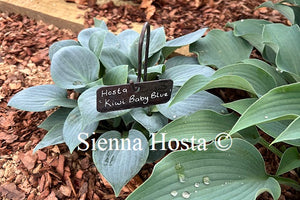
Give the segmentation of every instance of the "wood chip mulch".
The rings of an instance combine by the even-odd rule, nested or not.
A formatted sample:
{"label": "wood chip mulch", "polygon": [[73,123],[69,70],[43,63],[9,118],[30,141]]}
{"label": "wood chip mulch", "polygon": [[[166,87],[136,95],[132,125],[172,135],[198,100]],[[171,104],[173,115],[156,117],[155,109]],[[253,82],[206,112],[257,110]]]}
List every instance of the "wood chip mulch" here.
{"label": "wood chip mulch", "polygon": [[[95,200],[102,199],[125,199],[128,195],[148,178],[154,165],[146,165],[136,177],[124,188],[118,198],[114,197],[113,191],[107,182],[97,171],[92,161],[90,152],[76,152],[70,154],[65,144],[45,148],[32,155],[32,150],[47,132],[36,127],[48,116],[50,112],[33,113],[21,111],[7,107],[8,100],[19,91],[30,86],[52,83],[49,70],[50,62],[48,56],[49,47],[54,41],[77,38],[75,34],[66,30],[61,30],[51,25],[47,25],[42,22],[37,22],[25,16],[14,14],[0,13],[0,128],[0,199],[8,199],[19,200],[23,199],[34,200],[44,199],[48,200],[65,199]],[[87,9],[85,16],[86,22],[86,27],[92,26],[93,17],[101,18],[105,16],[110,29],[114,31],[130,28],[133,22],[144,22],[147,16],[154,27],[163,26],[169,39],[183,35],[204,27],[217,28],[223,28],[226,22],[249,18],[258,18],[269,19],[275,22],[287,22],[284,18],[275,11],[267,9],[254,10],[263,0],[254,1],[236,0],[214,2],[213,6],[209,4],[198,5],[196,0],[159,0],[151,1],[150,6],[154,6],[155,12],[151,14],[147,6],[141,9],[132,5],[116,7],[113,2]],[[274,173],[279,160],[271,153],[259,147],[266,160],[268,172]],[[295,200],[300,198],[299,193],[288,187],[284,187],[280,200]],[[258,198],[263,200],[273,199],[265,193]],[[142,1],[133,1],[140,6]]]}
{"label": "wood chip mulch", "polygon": [[[240,0],[232,0],[228,1],[222,0],[215,2],[211,5],[209,3],[205,4],[196,4],[197,0],[156,0],[150,5],[155,7],[155,12],[148,21],[155,28],[162,26],[164,26],[166,34],[169,39],[175,38],[189,33],[205,27],[223,29],[226,23],[249,18],[266,19],[275,22],[286,22],[287,20],[275,10],[271,10],[266,8],[254,9],[265,1],[263,0],[252,1]],[[93,9],[88,9],[85,15],[85,26],[89,27],[93,25],[93,16],[101,20],[104,16],[109,28],[112,31],[124,30],[132,27],[132,22],[144,23],[148,14],[144,11],[148,8],[142,8],[132,5],[115,6],[113,2],[93,7]],[[138,6],[141,1],[135,1]]]}

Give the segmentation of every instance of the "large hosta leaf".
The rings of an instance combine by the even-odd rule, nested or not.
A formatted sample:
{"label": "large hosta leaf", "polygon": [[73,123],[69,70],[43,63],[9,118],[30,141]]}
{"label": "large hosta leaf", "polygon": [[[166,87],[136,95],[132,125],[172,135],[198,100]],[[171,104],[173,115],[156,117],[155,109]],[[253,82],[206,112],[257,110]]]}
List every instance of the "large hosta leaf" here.
{"label": "large hosta leaf", "polygon": [[[150,58],[160,51],[164,46],[166,42],[166,39],[164,29],[165,28],[161,27],[151,31],[150,38],[149,49],[149,53],[148,58]],[[139,38],[136,38],[136,39],[133,43],[130,50],[129,57],[130,61],[135,68],[139,67],[138,66],[138,50]],[[142,57],[142,58],[144,62],[145,44],[145,39],[143,48]],[[150,65],[154,65],[153,63]],[[145,37],[146,39],[146,34]]]}
{"label": "large hosta leaf", "polygon": [[[221,105],[223,102],[220,98],[208,92],[204,91],[200,91],[200,92],[194,94],[190,96],[186,99],[178,103],[171,106],[169,106],[172,100],[164,104],[161,104],[157,105],[157,107],[160,113],[161,113],[168,118],[173,120],[180,117],[191,114],[197,111],[207,109],[207,110],[211,110],[222,113],[226,113],[227,112],[226,108],[225,108]],[[175,87],[172,92],[172,97],[170,98],[173,98],[176,93],[179,90]]]}
{"label": "large hosta leaf", "polygon": [[128,66],[126,65],[119,65],[107,71],[104,77],[103,76],[103,81],[105,85],[116,85],[123,84],[127,83],[128,71]]}
{"label": "large hosta leaf", "polygon": [[256,48],[261,52],[263,51],[264,46],[263,42],[262,33],[264,25],[269,24],[271,24],[271,22],[265,20],[249,19],[242,20],[238,21],[236,21],[231,23],[227,23],[226,26],[234,28],[234,30],[233,32],[235,36],[240,37],[241,37],[246,40],[252,45]]}
{"label": "large hosta leaf", "polygon": [[167,42],[166,43],[162,50],[163,54],[165,58],[169,55],[175,50],[180,47],[191,44],[192,43],[196,41],[201,38],[204,34],[206,32],[207,28],[203,28],[196,31],[185,35],[178,38],[176,38]]}
{"label": "large hosta leaf", "polygon": [[255,65],[249,64],[243,64],[239,63],[239,64],[230,65],[222,68],[222,69],[216,71],[216,73],[212,76],[215,77],[222,77],[228,75],[235,75],[243,78],[249,82],[254,89],[256,95],[260,96],[264,94],[275,87],[276,87],[276,85],[275,80],[271,77],[272,76],[268,73],[262,68]]}
{"label": "large hosta leaf", "polygon": [[104,30],[108,30],[108,28],[104,20],[100,20],[96,18],[93,18],[94,22],[94,26],[98,28],[100,28]]}
{"label": "large hosta leaf", "polygon": [[178,140],[195,137],[196,141],[201,138],[203,138],[208,141],[214,139],[219,133],[224,132],[230,130],[237,120],[238,118],[236,115],[232,114],[221,115],[221,114],[214,112],[210,110],[201,110],[188,116],[184,116],[173,121],[162,128],[159,132],[154,135],[152,139],[154,143],[161,143],[162,134],[165,134],[165,141],[169,141],[170,139],[175,138]]}
{"label": "large hosta leaf", "polygon": [[93,51],[97,58],[100,58],[100,56],[104,42],[104,40],[108,32],[104,30],[100,30],[102,31],[97,31],[92,34],[89,40],[89,44],[88,44],[91,51]]}
{"label": "large hosta leaf", "polygon": [[130,113],[133,118],[138,122],[147,130],[151,133],[158,131],[160,129],[168,123],[168,119],[161,114],[159,113],[151,113],[151,115],[147,115],[149,114],[147,113],[149,108],[134,108],[136,109],[132,109]]}
{"label": "large hosta leaf", "polygon": [[48,132],[43,138],[37,145],[34,149],[33,152],[36,152],[38,150],[48,146],[53,145],[64,143],[63,132],[63,124],[58,124],[56,125],[48,131]]}
{"label": "large hosta leaf", "polygon": [[200,74],[206,77],[210,77],[215,71],[211,68],[206,66],[198,65],[190,65],[185,64],[181,65],[178,65],[168,69],[162,74],[160,78],[163,79],[172,79],[173,81],[173,85],[176,86],[181,86],[188,80],[192,77],[198,74]]}
{"label": "large hosta leaf", "polygon": [[[293,24],[299,24],[300,21],[299,16],[300,12],[300,8],[297,6],[291,6],[280,3],[274,3],[271,1],[267,1],[269,2],[265,2],[258,7],[266,7],[271,8],[277,10],[282,14]],[[295,1],[294,1],[288,0],[290,1],[285,1],[294,4],[298,4],[299,6],[299,2]]]}
{"label": "large hosta leaf", "polygon": [[165,64],[167,70],[168,69],[174,67],[178,65],[197,65],[199,64],[197,59],[196,57],[180,56],[175,56],[175,57],[168,59]]}
{"label": "large hosta leaf", "polygon": [[83,47],[77,46],[70,46],[68,47],[64,47],[54,54],[52,61],[51,68],[51,75],[55,84],[62,88],[71,89],[82,88],[94,81],[98,79],[98,75],[100,70],[100,64],[98,58],[89,50]]}
{"label": "large hosta leaf", "polygon": [[57,106],[58,105],[46,105],[48,102],[62,98],[63,99],[67,99],[67,91],[54,85],[39,85],[41,86],[36,86],[25,89],[21,91],[12,97],[9,102],[8,105],[22,110],[29,111],[37,112],[49,110]]}
{"label": "large hosta leaf", "polygon": [[99,112],[96,110],[97,106],[96,93],[99,88],[104,86],[95,86],[91,88],[90,88],[81,94],[78,100],[78,104],[83,120],[84,123],[88,124],[92,122],[95,122],[107,119],[109,119],[121,116],[130,111],[129,109],[125,110],[115,111],[104,113]]}
{"label": "large hosta leaf", "polygon": [[93,27],[95,28],[88,28],[81,31],[78,35],[78,40],[82,46],[83,46],[87,48],[89,48],[89,41],[93,33],[94,33],[98,31],[102,32],[104,29],[97,27]]}
{"label": "large hosta leaf", "polygon": [[190,45],[190,51],[196,53],[198,56],[199,63],[203,65],[212,65],[218,68],[220,68],[230,64],[233,64],[244,59],[249,58],[250,54],[252,50],[252,46],[246,41],[233,35],[232,31],[226,32],[216,29],[209,32],[205,37],[200,39],[194,43]]}
{"label": "large hosta leaf", "polygon": [[[144,135],[140,132],[135,129],[130,130],[127,138],[122,138],[119,132],[115,131],[111,131],[107,132],[100,136],[96,143],[99,144],[97,149],[93,153],[93,160],[98,170],[107,180],[112,186],[117,197],[118,196],[123,186],[132,178],[139,172],[142,167],[146,162],[149,153],[149,149],[148,142]],[[116,142],[108,142],[113,139]]]}
{"label": "large hosta leaf", "polygon": [[117,66],[122,65],[129,65],[130,63],[130,62],[127,56],[120,50],[114,47],[105,47],[107,48],[103,48],[100,57],[100,59],[103,64],[107,69],[111,69]]}
{"label": "large hosta leaf", "polygon": [[63,129],[63,137],[65,142],[69,148],[70,152],[72,153],[75,148],[80,144],[83,142],[81,141],[86,139],[93,134],[93,132],[97,129],[98,125],[99,122],[95,122],[87,124],[83,122],[83,120],[78,107],[75,107],[69,114],[64,124]]}
{"label": "large hosta leaf", "polygon": [[300,83],[296,83],[288,85],[284,86],[281,86],[273,89],[263,96],[248,108],[242,115],[231,131],[231,134],[250,126],[267,122],[274,120],[283,119],[293,119],[300,115],[300,103],[299,105],[300,97]]}
{"label": "large hosta leaf", "polygon": [[299,76],[300,74],[300,67],[299,69],[300,58],[299,54],[300,50],[300,29],[298,25],[288,26],[281,24],[270,24],[265,26],[263,34],[264,43],[270,47],[276,53],[276,57],[275,62],[278,68],[281,70],[293,73]]}
{"label": "large hosta leaf", "polygon": [[56,98],[58,99],[54,99],[49,101],[44,105],[47,106],[60,106],[68,108],[75,108],[77,105],[77,100],[65,98]]}
{"label": "large hosta leaf", "polygon": [[277,137],[275,139],[272,143],[275,143],[284,141],[295,140],[300,139],[300,117],[298,117]]}
{"label": "large hosta leaf", "polygon": [[231,148],[227,151],[221,151],[216,148],[214,144],[209,145],[207,151],[178,151],[170,154],[156,165],[150,178],[127,198],[127,200],[150,200],[154,199],[163,200],[175,199],[214,200],[255,200],[258,195],[266,191],[270,193],[276,200],[279,198],[281,190],[278,182],[273,178],[266,174],[265,170],[264,161],[258,150],[249,143],[240,139],[233,139]]}
{"label": "large hosta leaf", "polygon": [[65,121],[67,117],[72,110],[73,109],[67,108],[59,108],[53,113],[44,121],[37,127],[42,128],[49,131],[52,128],[56,125],[59,124],[64,124]]}
{"label": "large hosta leaf", "polygon": [[300,155],[296,147],[292,147],[288,149],[287,149],[282,156],[280,163],[280,164],[276,173],[277,175],[281,175],[282,174],[290,171],[296,168],[300,167]]}
{"label": "large hosta leaf", "polygon": [[126,30],[117,35],[117,38],[120,44],[120,49],[124,54],[128,56],[132,46],[135,40],[139,37],[139,33],[133,30]]}
{"label": "large hosta leaf", "polygon": [[263,61],[256,59],[247,59],[240,62],[248,64],[253,65],[260,68],[266,72],[271,76],[273,77],[274,81],[275,81],[277,86],[286,85],[287,83],[285,79],[283,78],[282,73],[278,72],[275,67],[272,66]]}
{"label": "large hosta leaf", "polygon": [[60,49],[64,47],[71,46],[77,46],[81,45],[76,41],[74,40],[61,40],[63,41],[59,41],[52,44],[49,49],[49,56],[51,61],[52,59],[54,54]]}
{"label": "large hosta leaf", "polygon": [[[257,124],[256,126],[265,132],[265,133],[274,138],[276,138],[288,127],[291,122],[291,120],[284,120],[280,121],[273,121],[260,124]],[[256,100],[257,102],[257,98],[249,98],[245,99],[239,100],[229,103],[225,104],[223,104],[224,106],[233,110],[241,114],[246,111],[248,107],[254,103]],[[283,141],[286,143],[297,146],[300,146],[300,139],[295,139],[293,140],[289,140]]]}
{"label": "large hosta leaf", "polygon": [[208,78],[201,75],[196,75],[188,80],[181,88],[176,95],[172,101],[170,105],[172,105],[188,97],[193,94],[202,90],[210,89],[215,88],[232,88],[244,90],[254,94],[260,96],[276,86],[275,81],[270,74],[263,69],[254,65],[250,64],[237,63],[239,64],[230,65],[222,68],[216,71],[212,76]]}

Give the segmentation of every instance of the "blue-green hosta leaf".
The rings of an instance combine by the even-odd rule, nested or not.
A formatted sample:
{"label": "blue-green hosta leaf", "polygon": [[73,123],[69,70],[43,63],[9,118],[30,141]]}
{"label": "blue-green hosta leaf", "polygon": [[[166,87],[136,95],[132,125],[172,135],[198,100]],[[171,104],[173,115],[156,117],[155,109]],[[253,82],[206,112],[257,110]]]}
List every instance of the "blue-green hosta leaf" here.
{"label": "blue-green hosta leaf", "polygon": [[111,69],[117,66],[122,65],[129,65],[130,63],[130,62],[127,56],[120,50],[113,47],[105,47],[107,48],[103,48],[101,53],[100,58],[101,62],[102,62],[106,69]]}
{"label": "blue-green hosta leaf", "polygon": [[256,96],[260,96],[264,94],[275,87],[276,87],[276,85],[275,81],[272,76],[268,73],[262,68],[255,65],[239,63],[239,64],[230,65],[222,68],[222,69],[216,71],[214,75],[213,74],[213,78],[218,77],[222,77],[228,75],[235,75],[243,78],[249,82],[255,91]]}
{"label": "blue-green hosta leaf", "polygon": [[149,57],[150,57],[155,54],[155,53],[159,51],[165,46],[166,42],[165,32],[163,27],[161,27],[156,29],[152,31],[151,32],[150,36],[149,51]]}
{"label": "blue-green hosta leaf", "polygon": [[271,76],[273,77],[274,81],[275,81],[277,86],[286,85],[287,83],[283,77],[280,72],[279,72],[272,66],[263,61],[256,59],[247,59],[240,62],[248,64],[253,65],[260,68],[266,72]]}
{"label": "blue-green hosta leaf", "polygon": [[63,108],[59,108],[53,113],[37,127],[42,128],[49,131],[51,129],[56,125],[59,124],[64,124],[65,121],[67,117],[71,111],[73,109],[67,108]]}
{"label": "blue-green hosta leaf", "polygon": [[117,38],[117,36],[110,32],[107,32],[103,45],[103,48],[107,48],[109,47],[117,49],[120,49],[121,46]]}
{"label": "blue-green hosta leaf", "polygon": [[92,82],[97,80],[100,69],[100,64],[98,59],[91,51],[86,48],[78,46],[70,46],[68,47],[64,47],[54,54],[52,61],[51,68],[51,74],[52,78],[56,85],[62,88],[68,89],[72,89],[83,88],[88,84]]}
{"label": "blue-green hosta leaf", "polygon": [[195,42],[203,36],[207,29],[208,28],[203,28],[196,31],[185,35],[178,38],[176,38],[167,42],[166,43],[162,50],[165,58],[169,55],[175,50],[180,47],[188,45]]}
{"label": "blue-green hosta leaf", "polygon": [[300,139],[300,117],[298,117],[277,137],[275,139],[272,143],[272,144],[284,141],[295,140]]}
{"label": "blue-green hosta leaf", "polygon": [[[147,68],[147,74],[152,74],[150,73],[158,74],[162,74],[165,70],[165,65],[163,64],[158,65],[152,66]],[[144,74],[144,70],[142,70],[142,74]]]}
{"label": "blue-green hosta leaf", "polygon": [[[144,135],[141,132],[131,129],[127,138],[122,138],[119,132],[115,131],[111,131],[107,132],[100,136],[96,143],[99,144],[97,150],[92,152],[94,162],[98,170],[107,180],[112,186],[116,196],[118,196],[123,186],[139,172],[142,167],[146,162],[149,152],[149,147],[148,142]],[[119,142],[108,142],[111,140],[117,141]]]}
{"label": "blue-green hosta leaf", "polygon": [[128,71],[128,65],[120,65],[118,66],[117,66],[108,70],[103,78],[103,81],[105,85],[116,85],[123,84],[127,83]]}
{"label": "blue-green hosta leaf", "polygon": [[[160,51],[164,46],[166,42],[165,34],[164,29],[165,28],[161,27],[151,31],[150,38],[149,49],[149,53],[148,58],[150,58],[156,53]],[[130,50],[129,57],[131,64],[136,68],[138,68],[138,52],[139,36],[133,43]],[[142,59],[144,62],[145,44],[145,39],[144,42],[142,55]],[[145,33],[145,37],[146,39],[146,35]]]}
{"label": "blue-green hosta leaf", "polygon": [[48,132],[43,138],[36,146],[33,151],[33,153],[40,149],[41,149],[48,146],[53,145],[64,143],[63,132],[63,124],[57,124],[48,131]]}
{"label": "blue-green hosta leaf", "polygon": [[127,126],[131,123],[135,121],[134,120],[131,115],[130,113],[127,113],[121,116],[121,117],[125,125]]}
{"label": "blue-green hosta leaf", "polygon": [[250,64],[237,63],[239,64],[230,65],[222,68],[216,71],[212,76],[208,78],[201,75],[196,75],[191,78],[186,82],[184,84],[173,99],[170,105],[172,105],[178,102],[183,100],[193,94],[202,90],[210,89],[215,88],[231,88],[244,90],[254,94],[260,96],[276,86],[275,80],[272,78],[273,77],[261,68]]}
{"label": "blue-green hosta leaf", "polygon": [[150,66],[154,66],[158,64],[163,64],[163,61],[161,61],[161,54],[162,56],[161,50],[155,53],[150,57],[149,56],[148,63],[148,67]]}
{"label": "blue-green hosta leaf", "polygon": [[71,46],[77,46],[81,45],[76,41],[74,40],[61,40],[63,41],[59,41],[52,44],[49,49],[49,56],[51,61],[52,59],[54,54],[60,49],[64,47]]}
{"label": "blue-green hosta leaf", "polygon": [[206,77],[209,77],[213,75],[215,71],[211,68],[206,66],[198,65],[189,65],[185,64],[183,65],[179,65],[168,69],[161,75],[160,79],[172,79],[173,81],[173,85],[176,86],[181,86],[188,80],[192,77],[198,74],[200,74]]}
{"label": "blue-green hosta leaf", "polygon": [[252,144],[240,139],[233,139],[231,148],[227,151],[221,151],[216,148],[214,144],[209,145],[207,151],[179,151],[171,153],[156,165],[150,178],[127,198],[127,200],[150,200],[157,199],[161,200],[178,199],[183,199],[200,200],[198,199],[212,200],[216,199],[221,200],[255,200],[258,195],[266,191],[270,193],[275,200],[279,198],[281,190],[278,182],[267,174],[265,170],[264,161],[258,150]]}
{"label": "blue-green hosta leaf", "polygon": [[[291,120],[283,120],[281,121],[275,121],[267,122],[262,124],[258,124],[257,127],[264,131],[265,133],[274,138],[277,138],[288,126],[291,122]],[[233,110],[241,114],[246,111],[248,107],[254,103],[257,99],[258,98],[248,98],[246,99],[238,100],[230,103],[224,104],[223,103],[224,106]],[[299,146],[300,146],[300,139],[296,140],[288,140],[284,142],[292,145]]]}
{"label": "blue-green hosta leaf", "polygon": [[229,76],[228,75],[214,79],[210,77],[209,78],[202,75],[196,75],[191,78],[180,88],[178,92],[172,100],[170,104],[170,106],[171,106],[179,102],[200,91],[208,89],[216,88],[220,87],[220,88],[224,87],[230,88],[241,89],[249,92],[255,94],[255,91],[248,81],[238,76],[233,75]]}
{"label": "blue-green hosta leaf", "polygon": [[252,46],[246,41],[233,35],[232,31],[226,32],[216,29],[209,32],[205,37],[200,39],[194,43],[190,45],[190,51],[197,54],[199,63],[203,65],[211,65],[220,68],[224,67],[224,66],[236,63],[244,59],[249,58],[252,50]]}
{"label": "blue-green hosta leaf", "polygon": [[297,5],[300,5],[300,0],[284,0],[281,2],[286,2]]}
{"label": "blue-green hosta leaf", "polygon": [[288,149],[283,153],[280,163],[280,164],[277,170],[276,175],[280,175],[290,171],[296,168],[300,167],[300,155],[296,147],[292,147]]}
{"label": "blue-green hosta leaf", "polygon": [[96,93],[99,88],[104,86],[95,86],[91,88],[90,88],[82,93],[80,96],[78,100],[78,104],[83,120],[84,123],[87,124],[94,122],[98,122],[99,121],[118,117],[123,115],[130,111],[129,109],[104,113],[99,112],[96,110],[97,106],[96,97]]}
{"label": "blue-green hosta leaf", "polygon": [[103,31],[103,29],[102,28],[94,27],[95,28],[91,28],[83,29],[83,30],[79,32],[78,36],[78,40],[83,47],[89,48],[89,41],[93,33],[97,32],[98,31]]}
{"label": "blue-green hosta leaf", "polygon": [[276,58],[275,60],[277,67],[281,70],[289,72],[295,74],[299,76],[300,75],[300,71],[299,67],[300,59],[298,52],[300,52],[300,29],[298,25],[288,26],[281,24],[271,24],[265,26],[263,34],[264,43],[270,47],[274,50],[276,54]]}
{"label": "blue-green hosta leaf", "polygon": [[261,4],[258,8],[265,7],[266,7],[277,10],[283,15],[293,24],[294,24],[296,19],[295,20],[295,15],[293,10],[290,6],[281,4],[282,3],[274,3],[271,1],[267,1],[269,2],[265,2]]}
{"label": "blue-green hosta leaf", "polygon": [[40,86],[36,86],[25,89],[21,91],[12,97],[9,102],[8,105],[22,110],[29,111],[37,112],[49,110],[57,106],[55,105],[46,105],[48,102],[62,98],[67,99],[67,91],[64,89],[60,88],[55,85],[38,85]]}
{"label": "blue-green hosta leaf", "polygon": [[129,53],[134,42],[139,36],[139,35],[140,34],[133,30],[128,30],[130,29],[123,31],[119,34],[116,36],[120,44],[120,50],[127,56],[129,56]]}
{"label": "blue-green hosta leaf", "polygon": [[98,28],[100,28],[104,30],[105,30],[109,31],[108,30],[106,23],[102,20],[100,20],[96,18],[92,19],[94,20],[94,26]]}
{"label": "blue-green hosta leaf", "polygon": [[165,64],[166,65],[166,69],[168,69],[178,65],[197,65],[199,64],[197,58],[195,57],[179,56],[175,56],[175,57],[168,59]]}
{"label": "blue-green hosta leaf", "polygon": [[238,118],[235,114],[230,114],[222,115],[213,111],[209,110],[201,110],[188,116],[184,116],[175,120],[168,124],[156,133],[153,137],[151,143],[161,143],[161,140],[164,134],[166,142],[174,138],[178,140],[195,137],[196,141],[201,138],[205,139],[205,140],[209,141],[215,138],[219,133],[224,132],[230,130],[237,120]]}
{"label": "blue-green hosta leaf", "polygon": [[103,45],[106,35],[108,32],[104,30],[99,31],[95,32],[91,35],[91,36],[89,40],[89,49],[95,54],[97,58],[100,58],[100,56],[102,49]]}
{"label": "blue-green hosta leaf", "polygon": [[231,109],[239,113],[240,114],[241,114],[246,111],[248,107],[254,103],[254,102],[258,100],[257,98],[245,98],[247,99],[243,99],[228,103],[224,104],[223,105],[227,108]]}
{"label": "blue-green hosta leaf", "polygon": [[[79,107],[75,107],[69,114],[64,124],[63,129],[63,136],[64,140],[68,147],[71,153],[72,153],[75,148],[80,144],[82,143],[81,139],[86,139],[91,136],[96,129],[97,129],[99,122],[95,122],[87,124],[85,123],[84,122],[80,113]],[[87,137],[81,136],[81,134],[86,134]]]}
{"label": "blue-green hosta leaf", "polygon": [[133,118],[139,123],[147,130],[151,133],[153,133],[157,131],[167,124],[168,123],[168,119],[161,114],[159,113],[152,113],[150,116],[148,115],[147,114],[149,108],[134,108],[136,109],[132,109],[130,113]]}
{"label": "blue-green hosta leaf", "polygon": [[168,150],[163,150],[162,151],[163,147],[161,143],[160,144],[156,144],[155,146],[155,150],[153,149],[152,151],[151,147],[152,149],[151,145],[149,148],[150,148],[149,154],[147,159],[147,163],[152,163],[159,160],[163,158],[167,151]]}
{"label": "blue-green hosta leaf", "polygon": [[259,124],[275,120],[284,119],[294,119],[300,115],[300,103],[299,105],[300,97],[300,83],[296,83],[288,85],[284,86],[281,86],[273,89],[263,96],[249,107],[242,115],[231,131],[230,133],[234,133],[250,126]]}
{"label": "blue-green hosta leaf", "polygon": [[77,101],[73,99],[63,98],[59,98],[51,100],[46,103],[45,102],[45,106],[60,106],[68,108],[75,108],[77,105]]}
{"label": "blue-green hosta leaf", "polygon": [[239,21],[231,22],[227,23],[226,26],[231,27],[234,29],[233,34],[237,37],[241,37],[246,40],[257,49],[261,52],[262,52],[264,47],[262,35],[264,25],[269,24],[271,24],[271,22],[265,20],[251,19],[243,19]]}
{"label": "blue-green hosta leaf", "polygon": [[[163,114],[166,117],[172,120],[176,119],[177,118],[191,114],[197,111],[207,109],[207,110],[211,110],[222,113],[226,113],[227,112],[226,108],[222,106],[223,102],[220,98],[208,92],[204,91],[200,91],[200,92],[194,94],[190,96],[186,99],[178,103],[171,106],[169,106],[172,100],[164,104],[160,104],[156,106],[158,108],[159,112]],[[178,90],[177,88],[173,88],[172,95],[171,99],[172,99]]]}

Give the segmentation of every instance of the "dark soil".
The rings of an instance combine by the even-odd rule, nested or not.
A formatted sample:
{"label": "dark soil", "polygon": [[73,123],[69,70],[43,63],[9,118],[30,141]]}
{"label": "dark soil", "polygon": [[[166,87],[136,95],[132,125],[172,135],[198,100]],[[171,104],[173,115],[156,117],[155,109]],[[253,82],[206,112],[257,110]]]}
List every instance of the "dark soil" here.
{"label": "dark soil", "polygon": [[[61,30],[51,25],[47,25],[42,22],[37,22],[27,17],[14,14],[0,13],[0,125],[0,199],[5,196],[9,199],[26,199],[31,200],[45,199],[49,200],[62,199],[87,199],[91,200],[104,199],[124,199],[148,178],[152,170],[153,165],[146,165],[137,176],[124,187],[119,197],[115,198],[112,189],[102,176],[96,170],[89,153],[77,152],[70,154],[65,144],[45,148],[32,155],[32,151],[36,144],[42,139],[46,132],[36,127],[47,117],[50,112],[33,113],[16,110],[7,106],[8,100],[19,91],[30,86],[52,83],[49,71],[50,62],[48,56],[49,47],[54,41],[77,38],[75,34],[65,30]],[[155,11],[151,17],[154,8],[148,9],[149,5],[142,9],[131,5],[117,7],[110,3],[87,10],[85,15],[86,27],[92,26],[93,17],[101,18],[106,17],[110,29],[116,31],[121,23],[121,29],[131,28],[133,22],[145,22],[147,15],[150,23],[155,27],[164,26],[169,39],[183,35],[204,27],[224,29],[225,24],[230,21],[249,18],[260,18],[278,22],[289,23],[278,12],[267,9],[253,9],[265,0],[252,1],[240,0],[221,0],[211,5],[207,4],[199,5],[193,0],[156,0],[149,6],[154,6]],[[264,148],[257,145],[265,160],[267,170],[270,174],[275,174],[279,161],[278,157]],[[291,188],[283,186],[280,200],[295,200],[300,199],[300,193]],[[224,99],[234,99],[238,95],[232,90],[225,90]],[[297,174],[293,171],[285,175],[299,181]],[[265,200],[272,199],[269,194],[263,193],[258,199]],[[272,140],[264,135],[267,140]],[[134,1],[139,5],[140,1]]]}

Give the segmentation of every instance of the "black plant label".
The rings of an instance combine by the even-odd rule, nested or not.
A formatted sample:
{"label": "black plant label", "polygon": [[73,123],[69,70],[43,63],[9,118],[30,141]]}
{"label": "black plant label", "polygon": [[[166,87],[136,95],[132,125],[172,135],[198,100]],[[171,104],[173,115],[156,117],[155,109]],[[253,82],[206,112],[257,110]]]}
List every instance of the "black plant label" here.
{"label": "black plant label", "polygon": [[107,86],[99,88],[97,91],[97,112],[107,112],[132,108],[143,107],[165,103],[170,100],[173,86],[173,81],[169,79],[159,80],[142,82],[120,85]]}

